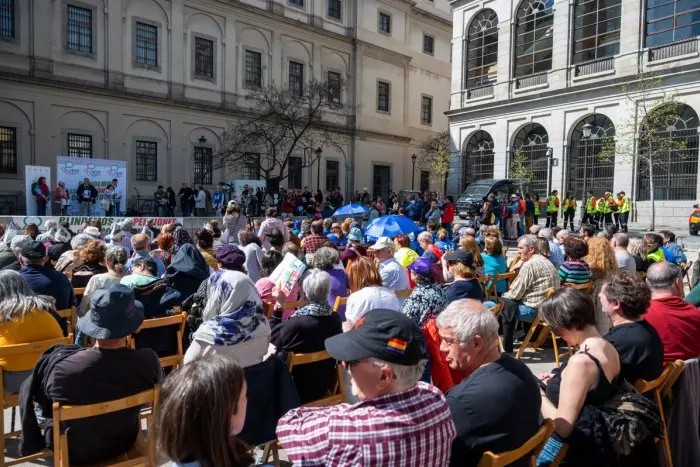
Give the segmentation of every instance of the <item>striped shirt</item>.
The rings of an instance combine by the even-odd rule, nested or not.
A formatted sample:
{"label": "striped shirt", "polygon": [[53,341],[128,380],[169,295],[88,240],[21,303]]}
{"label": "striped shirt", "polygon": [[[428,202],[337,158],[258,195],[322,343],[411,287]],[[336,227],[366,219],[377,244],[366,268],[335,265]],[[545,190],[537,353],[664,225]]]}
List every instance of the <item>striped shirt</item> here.
{"label": "striped shirt", "polygon": [[278,438],[290,461],[299,466],[322,466],[443,467],[449,464],[452,442],[457,434],[445,397],[432,385],[420,382],[410,389],[360,402],[353,405],[347,404],[325,407],[303,407],[291,410],[280,419],[277,429]]}
{"label": "striped shirt", "polygon": [[591,273],[589,265],[583,261],[566,261],[559,267],[559,276],[562,283],[566,282],[576,284],[583,284],[589,282],[591,279]]}

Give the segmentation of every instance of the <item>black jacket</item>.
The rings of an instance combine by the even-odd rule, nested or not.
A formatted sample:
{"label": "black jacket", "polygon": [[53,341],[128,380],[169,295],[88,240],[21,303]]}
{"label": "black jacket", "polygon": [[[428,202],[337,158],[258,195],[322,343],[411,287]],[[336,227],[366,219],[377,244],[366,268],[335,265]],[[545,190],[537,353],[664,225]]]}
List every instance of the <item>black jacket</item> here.
{"label": "black jacket", "polygon": [[[79,202],[88,201],[94,204],[96,199],[98,195],[98,192],[94,186],[90,183],[87,188],[82,184],[80,184],[75,192],[78,194],[78,198]],[[89,190],[90,194],[89,198],[84,197],[85,190]]]}

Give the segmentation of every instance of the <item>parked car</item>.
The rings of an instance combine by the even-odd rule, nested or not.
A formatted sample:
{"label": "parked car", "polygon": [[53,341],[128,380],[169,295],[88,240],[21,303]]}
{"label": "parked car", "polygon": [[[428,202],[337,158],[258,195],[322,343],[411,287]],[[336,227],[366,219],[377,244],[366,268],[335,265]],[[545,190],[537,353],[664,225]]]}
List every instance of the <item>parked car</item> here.
{"label": "parked car", "polygon": [[530,192],[530,181],[522,179],[483,179],[471,183],[460,196],[455,205],[455,214],[462,219],[479,216],[484,199],[488,194],[493,193],[500,202],[508,199],[509,195],[513,193],[524,194]]}

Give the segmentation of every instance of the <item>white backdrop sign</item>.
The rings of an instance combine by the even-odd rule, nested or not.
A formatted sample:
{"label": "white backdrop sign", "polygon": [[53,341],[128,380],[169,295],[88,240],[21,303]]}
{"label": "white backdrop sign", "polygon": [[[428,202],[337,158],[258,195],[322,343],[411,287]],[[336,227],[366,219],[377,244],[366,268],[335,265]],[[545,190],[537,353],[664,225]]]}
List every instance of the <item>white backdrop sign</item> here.
{"label": "white backdrop sign", "polygon": [[50,198],[46,208],[46,215],[51,215],[52,195],[53,195],[52,190],[53,185],[51,179],[51,168],[47,166],[41,166],[25,165],[25,185],[26,207],[28,215],[37,215],[37,204],[35,195],[31,191],[31,186],[41,177],[45,177],[49,188]]}
{"label": "white backdrop sign", "polygon": [[77,197],[77,187],[83,183],[84,178],[89,178],[92,184],[98,191],[97,201],[92,208],[92,213],[94,217],[104,216],[105,212],[101,203],[103,191],[111,184],[113,179],[118,179],[117,192],[123,195],[120,202],[120,210],[123,214],[126,210],[127,192],[127,165],[126,161],[57,156],[57,181],[63,181],[69,193],[71,202],[68,208],[68,215],[77,216],[81,213]]}

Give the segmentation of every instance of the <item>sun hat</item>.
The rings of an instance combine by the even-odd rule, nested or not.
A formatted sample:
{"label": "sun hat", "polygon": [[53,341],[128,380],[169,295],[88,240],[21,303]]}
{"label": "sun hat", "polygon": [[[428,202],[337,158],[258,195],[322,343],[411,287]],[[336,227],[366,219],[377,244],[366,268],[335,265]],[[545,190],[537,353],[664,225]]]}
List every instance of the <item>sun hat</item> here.
{"label": "sun hat", "polygon": [[361,242],[363,241],[363,237],[362,232],[359,228],[355,227],[350,230],[350,231],[347,237],[348,239],[354,241]]}
{"label": "sun hat", "polygon": [[100,239],[100,230],[93,226],[88,226],[81,232],[92,237],[96,239]]}
{"label": "sun hat", "polygon": [[378,238],[376,242],[371,246],[368,248],[371,250],[379,250],[387,248],[394,248],[395,246],[394,242],[388,237],[384,236]]}
{"label": "sun hat", "polygon": [[413,272],[418,275],[428,278],[433,278],[434,272],[433,268],[434,264],[429,258],[419,257],[414,260],[406,269]]}
{"label": "sun hat", "polygon": [[98,339],[121,339],[131,334],[138,329],[144,319],[144,313],[142,303],[136,302],[133,290],[125,285],[117,284],[108,289],[99,289],[94,292],[90,301],[90,310],[83,316],[78,319],[77,327],[80,331],[89,336]]}
{"label": "sun hat", "polygon": [[354,362],[373,357],[391,363],[408,366],[416,364],[425,358],[426,349],[421,331],[407,316],[400,312],[382,309],[376,309],[368,312],[356,321],[353,328],[347,332],[336,335],[325,340],[325,348],[333,358],[339,361]]}

